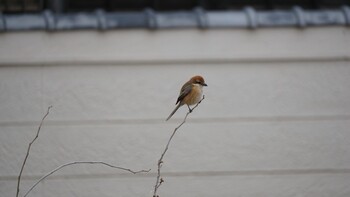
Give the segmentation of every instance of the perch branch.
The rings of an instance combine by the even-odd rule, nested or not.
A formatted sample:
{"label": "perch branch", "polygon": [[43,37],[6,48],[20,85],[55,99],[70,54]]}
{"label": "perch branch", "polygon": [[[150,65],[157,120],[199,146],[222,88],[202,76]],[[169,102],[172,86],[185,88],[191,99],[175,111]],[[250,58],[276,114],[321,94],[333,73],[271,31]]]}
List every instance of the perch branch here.
{"label": "perch branch", "polygon": [[46,113],[43,117],[37,130],[36,136],[35,137],[29,144],[29,146],[28,146],[26,155],[21,168],[19,176],[18,175],[17,188],[16,197],[18,197],[19,196],[20,186],[21,179],[24,167],[28,158],[30,151],[32,145],[38,137],[43,123],[45,119],[49,114],[50,110],[52,107],[53,106],[49,106]]}
{"label": "perch branch", "polygon": [[162,177],[161,179],[161,169],[163,161],[163,159],[168,149],[172,139],[179,128],[185,123],[187,118],[190,113],[192,113],[195,108],[204,100],[205,96],[203,95],[202,99],[191,109],[189,109],[189,110],[185,116],[183,120],[174,130],[167,143],[165,148],[162,153],[160,159],[158,160],[157,167],[157,173],[156,184],[155,182],[153,197],[159,197],[157,194],[158,189],[164,181]]}
{"label": "perch branch", "polygon": [[135,171],[130,169],[117,166],[112,165],[105,162],[99,161],[74,161],[76,162],[72,162],[64,164],[60,166],[49,172],[38,180],[27,192],[24,196],[25,197],[42,181],[57,171],[67,166],[79,164],[99,164],[107,166],[113,168],[122,170],[127,171],[131,173],[136,174],[141,173],[148,172],[151,170],[145,170]]}

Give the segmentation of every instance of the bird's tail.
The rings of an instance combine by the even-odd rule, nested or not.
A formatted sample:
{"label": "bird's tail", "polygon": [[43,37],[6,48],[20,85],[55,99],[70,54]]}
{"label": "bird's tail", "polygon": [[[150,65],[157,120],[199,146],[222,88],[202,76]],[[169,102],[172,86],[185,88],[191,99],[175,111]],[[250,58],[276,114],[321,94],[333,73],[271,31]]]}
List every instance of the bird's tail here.
{"label": "bird's tail", "polygon": [[167,121],[172,117],[177,110],[181,107],[180,102],[176,107],[171,113],[166,120]]}

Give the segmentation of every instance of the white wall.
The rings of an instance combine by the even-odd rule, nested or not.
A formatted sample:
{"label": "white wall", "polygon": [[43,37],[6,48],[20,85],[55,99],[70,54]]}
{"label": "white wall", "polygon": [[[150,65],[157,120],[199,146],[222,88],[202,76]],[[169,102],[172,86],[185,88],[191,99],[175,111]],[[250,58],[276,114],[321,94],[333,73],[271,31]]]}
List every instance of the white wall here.
{"label": "white wall", "polygon": [[180,123],[186,112],[185,106],[168,122],[164,121],[173,108],[181,85],[194,74],[202,74],[209,86],[204,90],[206,98],[198,108],[189,116],[188,121],[176,135],[165,158],[163,169],[165,182],[160,188],[160,196],[238,196],[251,197],[262,196],[279,197],[283,196],[340,197],[350,196],[350,87],[350,29],[338,27],[334,28],[235,30],[175,30],[165,31],[129,30],[101,32],[85,31],[49,33],[41,32],[10,33],[0,34],[0,196],[14,196],[16,191],[16,181],[28,144],[35,135],[38,125],[48,106],[54,105],[32,150],[23,174],[22,194],[42,175],[58,166],[67,162],[84,160],[101,161],[134,169],[153,169],[149,174],[135,175],[101,166],[72,166],[58,172],[40,184],[29,196],[152,196],[157,161],[173,129]]}

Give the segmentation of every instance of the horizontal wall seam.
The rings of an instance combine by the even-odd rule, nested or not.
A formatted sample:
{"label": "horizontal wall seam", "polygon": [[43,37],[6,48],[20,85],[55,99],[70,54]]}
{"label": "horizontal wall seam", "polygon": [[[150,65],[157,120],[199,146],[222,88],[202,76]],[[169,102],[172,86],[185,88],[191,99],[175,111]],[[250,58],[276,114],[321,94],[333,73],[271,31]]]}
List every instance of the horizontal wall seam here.
{"label": "horizontal wall seam", "polygon": [[[207,64],[236,64],[240,63],[245,64],[268,63],[297,63],[320,62],[346,62],[350,61],[350,55],[338,55],[340,56],[336,56],[308,57],[297,57],[285,58],[281,57],[271,58],[217,58],[203,59],[205,58],[197,59],[185,59],[177,58],[179,59],[156,60],[92,60],[46,60],[30,61],[6,60],[0,60],[0,67],[21,66],[81,66],[97,65],[101,66],[106,65],[114,65],[116,66],[121,65],[125,66],[126,65],[146,65],[185,65],[192,64],[190,65]],[[65,58],[69,59],[69,57]]]}
{"label": "horizontal wall seam", "polygon": [[[223,117],[201,118],[191,118],[186,121],[189,123],[225,123],[264,122],[292,122],[329,121],[346,121],[350,120],[350,115],[318,115],[316,116],[264,116],[230,117]],[[150,124],[166,124],[165,119],[152,118],[154,119],[104,119],[76,120],[46,120],[44,123],[45,126],[97,126],[114,125],[131,124],[135,125]],[[0,127],[18,127],[36,126],[40,123],[37,121],[0,121]],[[168,122],[178,122],[182,120],[182,118],[174,118]]]}
{"label": "horizontal wall seam", "polygon": [[[301,175],[311,175],[334,174],[350,174],[350,169],[338,169],[327,168],[323,169],[284,169],[262,170],[248,170],[226,171],[201,171],[179,172],[162,172],[162,177],[205,177],[228,176],[278,176]],[[136,178],[143,177],[153,177],[157,174],[153,172],[151,173],[132,174],[128,173],[102,173],[84,174],[80,174],[52,175],[46,179],[57,180],[82,179],[95,179],[118,178],[128,178],[132,177]],[[17,181],[17,175],[11,175],[9,176],[0,176],[0,181]],[[36,180],[40,179],[42,175],[26,175],[22,176],[22,180]]]}

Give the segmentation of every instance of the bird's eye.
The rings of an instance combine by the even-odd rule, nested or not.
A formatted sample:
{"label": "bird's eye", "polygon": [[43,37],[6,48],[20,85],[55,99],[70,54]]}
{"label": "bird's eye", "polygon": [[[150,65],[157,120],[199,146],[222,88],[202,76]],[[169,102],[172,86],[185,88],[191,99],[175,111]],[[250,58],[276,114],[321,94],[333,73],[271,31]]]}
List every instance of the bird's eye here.
{"label": "bird's eye", "polygon": [[200,81],[196,81],[197,84],[201,84],[201,82]]}

